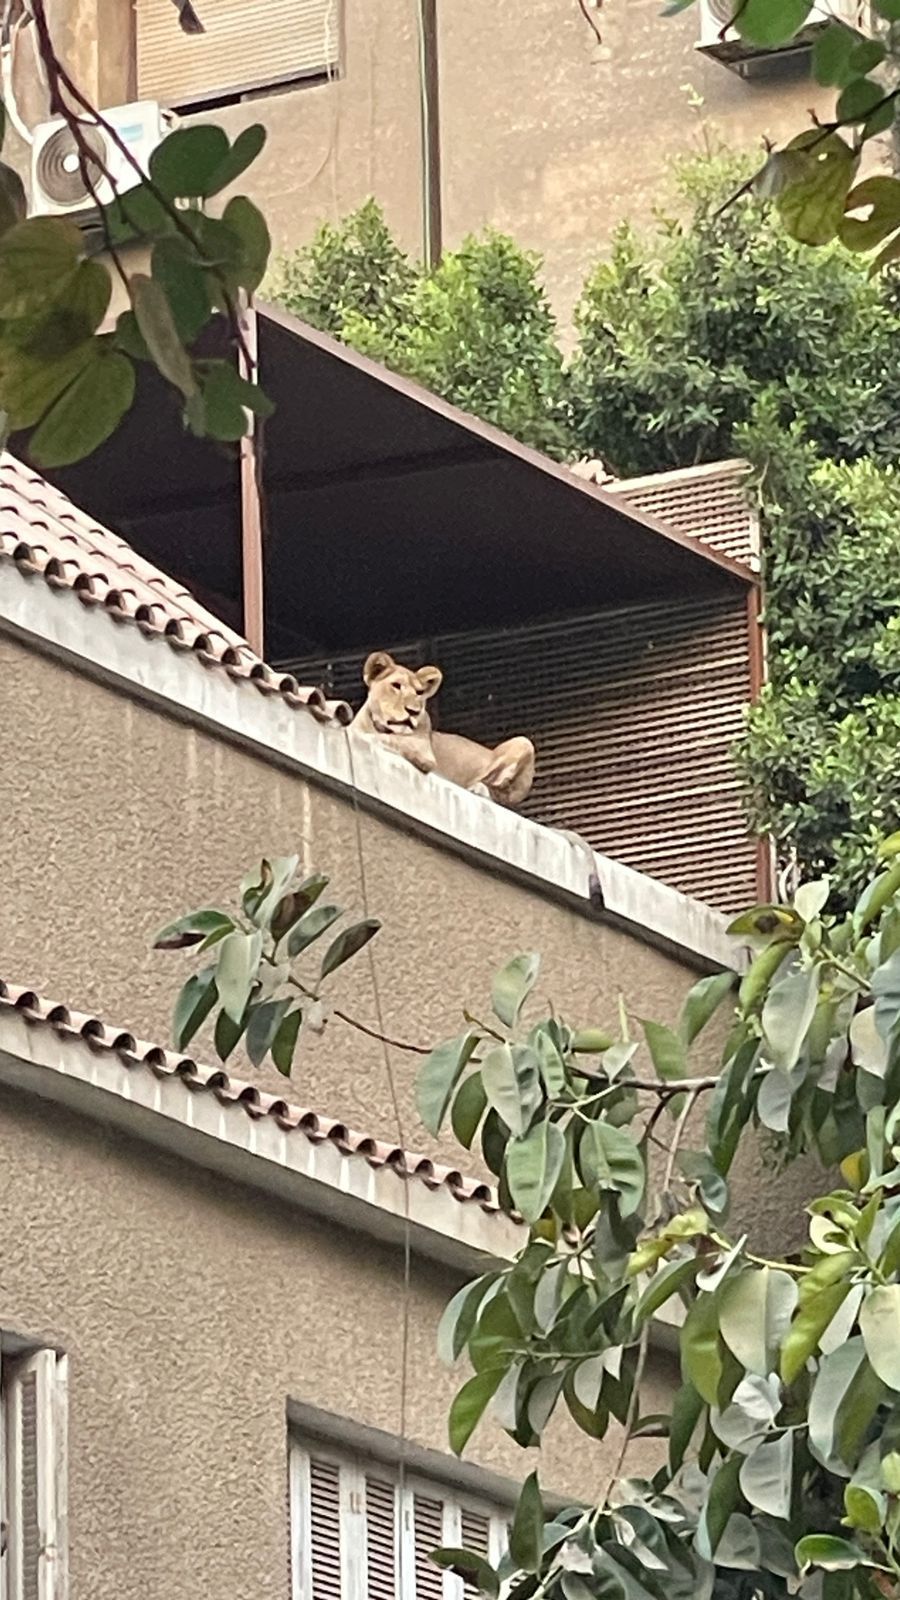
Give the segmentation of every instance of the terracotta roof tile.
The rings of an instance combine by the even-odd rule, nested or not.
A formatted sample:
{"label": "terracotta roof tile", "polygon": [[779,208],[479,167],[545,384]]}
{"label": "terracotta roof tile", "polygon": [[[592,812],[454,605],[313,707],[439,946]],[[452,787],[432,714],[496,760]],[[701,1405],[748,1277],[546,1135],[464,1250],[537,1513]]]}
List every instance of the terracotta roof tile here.
{"label": "terracotta roof tile", "polygon": [[135,624],[146,633],[164,637],[173,648],[192,651],[205,665],[225,669],[232,678],[249,680],[263,693],[280,694],[289,704],[306,708],[321,722],[349,723],[353,710],[343,701],[327,699],[320,687],[301,685],[292,675],[276,672],[255,654],[248,642],[205,609],[187,589],[142,558],[127,542],[92,520],[59,491],[8,452],[0,453],[0,559],[11,560],[24,575],[39,575],[52,587],[72,590],[85,605],[101,607],[119,621]]}
{"label": "terracotta roof tile", "polygon": [[343,1123],[260,1090],[255,1085],[227,1073],[222,1067],[210,1068],[191,1058],[135,1038],[129,1031],[111,1027],[98,1018],[47,1000],[34,991],[0,980],[0,1013],[15,1012],[32,1026],[51,1029],[63,1040],[82,1041],[99,1054],[110,1054],[131,1069],[164,1078],[178,1077],[190,1091],[215,1095],[220,1102],[240,1105],[250,1118],[272,1117],[283,1130],[305,1138],[311,1143],[331,1142],[344,1156],[365,1159],[373,1168],[390,1167],[399,1177],[416,1179],[430,1189],[446,1188],[460,1203],[476,1202],[488,1213],[499,1210],[491,1187],[398,1146],[352,1130]]}

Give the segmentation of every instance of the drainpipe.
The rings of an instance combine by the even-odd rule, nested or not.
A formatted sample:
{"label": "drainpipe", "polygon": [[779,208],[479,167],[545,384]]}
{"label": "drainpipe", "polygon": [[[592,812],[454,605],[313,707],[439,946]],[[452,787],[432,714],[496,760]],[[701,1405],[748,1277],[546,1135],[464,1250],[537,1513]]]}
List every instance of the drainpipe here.
{"label": "drainpipe", "polygon": [[438,265],[442,251],[441,160],[439,98],[439,80],[436,0],[418,0],[418,29],[422,170],[423,264],[428,272]]}

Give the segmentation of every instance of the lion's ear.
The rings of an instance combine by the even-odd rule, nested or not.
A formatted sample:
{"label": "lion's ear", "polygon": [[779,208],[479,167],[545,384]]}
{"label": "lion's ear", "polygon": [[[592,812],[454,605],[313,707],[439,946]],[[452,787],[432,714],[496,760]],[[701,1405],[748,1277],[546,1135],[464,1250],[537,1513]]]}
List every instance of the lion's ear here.
{"label": "lion's ear", "polygon": [[378,651],[370,654],[366,660],[363,669],[363,681],[368,687],[377,679],[394,668],[395,664],[390,654],[384,651]]}
{"label": "lion's ear", "polygon": [[435,694],[441,685],[443,676],[441,671],[437,666],[429,665],[416,670],[416,679],[421,690],[428,699]]}

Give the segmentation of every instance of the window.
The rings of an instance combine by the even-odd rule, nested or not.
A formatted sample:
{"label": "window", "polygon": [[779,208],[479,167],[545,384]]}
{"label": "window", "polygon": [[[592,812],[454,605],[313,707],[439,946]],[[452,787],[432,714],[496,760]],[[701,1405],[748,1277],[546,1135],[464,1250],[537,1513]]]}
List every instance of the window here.
{"label": "window", "polygon": [[456,1576],[441,1571],[428,1558],[437,1546],[460,1546],[480,1552],[496,1564],[508,1540],[506,1510],[409,1471],[400,1486],[400,1468],[350,1453],[341,1454],[324,1446],[290,1443],[291,1600],[465,1600],[471,1592]]}
{"label": "window", "polygon": [[65,1445],[66,1441],[65,1358],[45,1349],[23,1354],[8,1353],[4,1346],[0,1359],[0,1549],[0,1600],[65,1600]]}
{"label": "window", "polygon": [[334,76],[339,62],[340,13],[342,0],[194,0],[205,31],[192,35],[182,32],[172,0],[136,0],[137,97],[158,100],[165,105],[186,110],[240,99],[247,93],[303,79]]}

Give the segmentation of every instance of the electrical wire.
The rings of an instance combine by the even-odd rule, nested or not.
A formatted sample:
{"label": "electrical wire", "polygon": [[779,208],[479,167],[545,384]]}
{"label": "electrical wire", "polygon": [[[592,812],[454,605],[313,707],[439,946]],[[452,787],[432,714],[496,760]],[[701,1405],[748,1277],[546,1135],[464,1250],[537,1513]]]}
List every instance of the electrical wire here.
{"label": "electrical wire", "polygon": [[[401,1519],[404,1513],[408,1443],[408,1399],[411,1302],[411,1229],[409,1175],[404,1172],[403,1284],[401,1306],[400,1392],[398,1426],[399,1448],[398,1464],[399,1512]],[[367,949],[377,1025],[381,1040],[383,1065],[394,1117],[399,1149],[405,1153],[407,1149],[400,1103],[389,1045],[385,1036],[384,1017],[373,944],[370,940]],[[348,760],[357,862],[363,914],[368,919],[370,912],[361,816],[351,736],[347,728],[342,728]],[[398,1562],[398,1593],[408,1593],[404,1566],[407,1556],[408,1543],[400,1528],[397,1542]]]}

